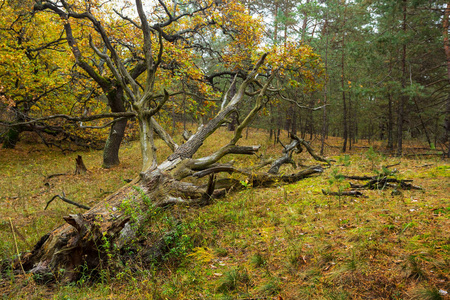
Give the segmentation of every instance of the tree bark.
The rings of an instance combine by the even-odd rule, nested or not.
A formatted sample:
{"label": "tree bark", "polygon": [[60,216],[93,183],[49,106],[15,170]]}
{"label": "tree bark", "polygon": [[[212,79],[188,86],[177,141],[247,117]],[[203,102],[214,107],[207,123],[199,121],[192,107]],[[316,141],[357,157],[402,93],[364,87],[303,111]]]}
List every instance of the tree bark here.
{"label": "tree bark", "polygon": [[[125,130],[127,123],[127,119],[123,119],[112,124],[109,135],[106,141],[103,153],[103,168],[110,168],[120,164],[119,156],[119,152],[120,146],[124,136]],[[125,112],[126,110],[123,103],[123,90],[121,87],[117,87],[117,88],[107,94],[108,104],[112,112]]]}
{"label": "tree bark", "polygon": [[[403,133],[404,113],[405,115],[404,108],[407,101],[407,95],[402,95],[399,100],[397,122],[397,147],[396,156],[402,156],[403,137]],[[407,46],[405,42],[402,47],[402,53],[401,68],[402,72],[401,77],[402,75],[401,81],[402,89],[406,89],[406,75],[407,77],[406,68],[406,50]],[[403,34],[406,34],[407,28],[406,17],[407,19],[407,0],[403,0],[403,22],[402,26]]]}
{"label": "tree bark", "polygon": [[342,114],[342,118],[343,134],[343,141],[342,152],[346,152],[347,149],[348,131],[347,108],[346,96],[345,87],[344,65],[344,56],[345,58],[344,50],[342,50],[341,69],[342,73],[341,74],[341,78],[342,98],[343,107]]}
{"label": "tree bark", "polygon": [[[328,76],[325,76],[324,90],[323,97],[323,102],[324,106],[323,110],[322,121],[321,144],[320,155],[324,156],[324,151],[325,139],[327,132],[327,107],[328,85]],[[329,39],[328,28],[328,7],[327,5],[326,12],[326,17],[323,31],[324,31],[326,35],[325,50],[325,60],[324,62],[325,74],[328,75],[328,43]]]}
{"label": "tree bark", "polygon": [[76,165],[75,174],[85,174],[87,171],[87,169],[83,161],[82,156],[78,155],[76,159]]}
{"label": "tree bark", "polygon": [[[450,4],[450,1],[447,1],[443,21],[443,29],[444,47],[447,63],[447,78],[450,84],[450,50],[449,33],[448,35],[449,27]],[[447,157],[450,157],[450,95],[448,95],[446,103],[445,126],[445,140],[448,144]]]}
{"label": "tree bark", "polygon": [[393,122],[393,116],[392,101],[392,97],[391,93],[388,93],[388,141],[387,148],[391,150],[395,149],[394,148],[394,146],[393,139],[394,141],[393,134],[393,127],[394,129]]}
{"label": "tree bark", "polygon": [[[238,123],[238,116],[237,112],[234,112],[230,114],[230,121],[228,124],[228,131],[233,131],[235,130]],[[232,82],[228,92],[230,99],[232,99],[236,93],[236,80],[232,80]],[[224,100],[225,102],[225,99]]]}
{"label": "tree bark", "polygon": [[[342,123],[343,129],[343,141],[342,152],[346,152],[347,148],[348,132],[348,115],[346,98],[345,77],[345,31],[344,34],[342,38],[342,45],[341,66],[341,78],[342,98],[343,108],[342,112],[343,116],[343,125]],[[343,27],[345,26],[346,22],[346,18],[345,14],[347,6],[346,8],[345,6],[344,15]]]}
{"label": "tree bark", "polygon": [[257,71],[264,61],[265,54],[241,85],[233,99],[213,118],[196,132],[185,144],[174,148],[174,153],[163,162],[157,165],[152,142],[152,134],[156,126],[150,115],[143,112],[139,116],[141,136],[144,140],[141,145],[144,158],[142,171],[139,177],[83,214],[71,215],[64,218],[66,224],[59,227],[43,237],[36,245],[32,251],[15,264],[16,269],[22,267],[28,272],[52,278],[58,277],[62,280],[72,281],[78,278],[81,265],[90,269],[97,269],[108,264],[108,253],[114,250],[119,250],[131,242],[146,219],[146,214],[132,214],[121,208],[124,199],[133,199],[132,205],[144,212],[160,207],[168,207],[174,204],[203,204],[219,193],[213,192],[216,181],[211,177],[209,185],[202,187],[181,180],[189,176],[201,173],[204,176],[224,171],[241,173],[247,177],[247,181],[254,186],[269,186],[283,182],[290,183],[324,171],[320,165],[289,175],[257,174],[236,170],[231,167],[218,167],[217,162],[227,154],[254,154],[259,150],[259,146],[235,146],[242,135],[243,129],[247,127],[264,105],[263,98],[277,72],[272,73],[256,98],[252,109],[237,128],[234,136],[227,145],[207,157],[191,158],[207,137],[216,131],[238,104],[244,99],[245,89],[256,77]]}

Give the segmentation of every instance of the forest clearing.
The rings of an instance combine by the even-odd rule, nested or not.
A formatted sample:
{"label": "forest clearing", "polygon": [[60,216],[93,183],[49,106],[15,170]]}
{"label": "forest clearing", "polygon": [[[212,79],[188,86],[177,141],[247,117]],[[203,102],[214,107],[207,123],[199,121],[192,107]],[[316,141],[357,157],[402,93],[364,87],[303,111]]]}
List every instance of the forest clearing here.
{"label": "forest clearing", "polygon": [[[100,169],[101,151],[71,152],[65,155],[58,151],[31,144],[19,144],[15,150],[0,149],[1,219],[0,240],[3,270],[1,274],[0,291],[3,298],[52,299],[125,299],[131,297],[139,299],[255,299],[337,299],[448,299],[450,288],[449,264],[450,260],[450,165],[438,155],[421,155],[399,158],[387,156],[376,150],[380,145],[360,141],[352,153],[340,154],[338,148],[327,147],[327,157],[337,160],[321,174],[288,185],[263,188],[246,187],[202,207],[178,204],[170,209],[156,212],[142,234],[147,237],[157,237],[162,231],[175,230],[173,246],[159,262],[150,262],[137,253],[153,245],[138,236],[127,252],[110,253],[106,265],[81,275],[76,281],[69,284],[55,280],[44,286],[38,277],[9,269],[10,259],[17,254],[11,226],[13,226],[19,252],[30,251],[42,235],[61,224],[63,216],[85,211],[57,199],[44,211],[46,204],[54,195],[65,193],[66,197],[85,205],[91,206],[133,178],[140,167],[138,142],[130,142],[121,149],[122,165],[113,169]],[[363,191],[364,197],[323,195],[322,190],[336,191],[349,189],[349,180],[340,180],[338,174],[353,176],[378,176],[387,165],[396,165],[389,170],[399,170],[393,176],[399,179],[410,179],[424,190],[399,190],[394,194],[392,187]],[[266,131],[251,129],[246,142],[263,144],[262,154],[275,157],[279,155],[280,145],[273,145]],[[76,155],[82,155],[88,171],[85,175],[74,175]],[[299,166],[316,164],[306,153],[293,155]],[[223,128],[212,137],[214,141],[225,140],[230,133]],[[252,156],[236,163],[240,165],[258,164],[260,158]],[[414,149],[423,145],[412,143],[405,146],[407,154],[425,153]],[[341,140],[329,137],[326,144],[338,146]],[[213,143],[202,146],[200,153],[214,147]],[[161,145],[162,155],[170,149]],[[66,174],[48,179],[49,174]],[[284,166],[283,173],[293,166]]]}

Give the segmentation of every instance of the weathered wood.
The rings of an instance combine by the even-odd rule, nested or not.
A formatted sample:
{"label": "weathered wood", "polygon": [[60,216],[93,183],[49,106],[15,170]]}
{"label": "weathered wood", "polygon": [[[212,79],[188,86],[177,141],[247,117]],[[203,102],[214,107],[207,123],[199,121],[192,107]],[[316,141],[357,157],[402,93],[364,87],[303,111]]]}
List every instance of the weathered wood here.
{"label": "weathered wood", "polygon": [[345,191],[335,192],[327,191],[323,189],[322,188],[322,193],[325,195],[341,196],[345,196],[362,197],[366,197],[362,192],[358,191],[350,190],[352,191]]}
{"label": "weathered wood", "polygon": [[[412,182],[412,180],[402,180],[394,178],[381,177],[379,178],[371,178],[370,181],[363,185],[361,185],[350,183],[350,187],[357,189],[382,189],[386,187],[397,187],[397,185],[393,185],[392,183],[399,183],[400,187],[404,189],[413,189],[422,190],[422,188],[418,186],[413,185],[407,182]],[[352,179],[356,179],[358,178],[354,175]],[[357,179],[360,180],[366,180],[364,179]],[[366,177],[362,177],[360,178],[364,178]]]}
{"label": "weathered wood", "polygon": [[[128,215],[127,209],[121,209],[124,199],[133,199],[132,205],[141,209],[168,208],[175,204],[209,204],[212,198],[224,195],[227,190],[237,186],[236,180],[228,180],[229,186],[222,187],[224,180],[216,180],[214,174],[222,172],[239,173],[247,178],[247,182],[254,187],[262,187],[285,183],[291,183],[316,174],[323,172],[322,166],[315,166],[290,175],[260,174],[235,169],[230,165],[219,164],[219,160],[229,154],[238,154],[253,155],[259,150],[259,146],[237,146],[236,144],[242,136],[242,131],[253,119],[262,108],[264,95],[276,73],[272,73],[254,100],[254,106],[237,128],[234,136],[229,143],[211,155],[200,158],[191,158],[206,139],[216,130],[243,99],[246,87],[255,81],[259,68],[264,62],[265,54],[242,83],[234,97],[207,123],[199,128],[196,133],[183,144],[178,147],[168,139],[165,141],[172,145],[173,154],[160,164],[157,164],[153,139],[153,132],[156,128],[151,116],[158,109],[153,109],[148,113],[137,107],[141,133],[141,145],[143,153],[143,166],[140,176],[90,209],[86,213],[64,217],[66,223],[42,238],[31,252],[24,255],[22,261],[25,271],[36,274],[52,274],[48,278],[58,276],[63,280],[75,280],[79,274],[79,270],[82,265],[90,269],[96,269],[108,264],[108,251],[119,250],[130,243],[145,223],[146,214]],[[200,186],[180,180],[193,175],[199,177],[211,175],[207,186]],[[147,96],[142,96],[142,106]],[[78,165],[83,166],[81,156]],[[60,270],[66,270],[61,275]],[[159,248],[155,243],[155,250]],[[141,10],[140,17],[144,16]]]}
{"label": "weathered wood", "polygon": [[87,169],[83,161],[82,156],[78,155],[76,159],[76,165],[75,174],[85,174],[87,171]]}
{"label": "weathered wood", "polygon": [[281,157],[277,159],[272,162],[271,167],[268,171],[269,174],[276,174],[279,172],[279,168],[284,164],[288,164],[286,163],[292,164],[295,169],[296,165],[293,159],[292,160],[292,155],[294,151],[297,153],[301,153],[303,150],[300,145],[300,143],[296,140],[292,140],[291,143],[285,146],[280,142],[284,148],[282,152],[283,153]]}
{"label": "weathered wood", "polygon": [[292,133],[290,133],[291,140],[292,139],[297,140],[299,143],[303,145],[314,159],[318,161],[328,163],[326,164],[331,165],[331,162],[334,162],[334,160],[324,158],[324,157],[317,155],[310,145],[309,143]]}

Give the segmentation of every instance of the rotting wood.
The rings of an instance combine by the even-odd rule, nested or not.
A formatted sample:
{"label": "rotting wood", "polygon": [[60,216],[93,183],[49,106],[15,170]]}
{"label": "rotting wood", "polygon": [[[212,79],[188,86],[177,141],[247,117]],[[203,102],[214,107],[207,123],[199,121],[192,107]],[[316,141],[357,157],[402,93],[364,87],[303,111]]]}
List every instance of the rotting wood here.
{"label": "rotting wood", "polygon": [[[148,147],[147,159],[143,159],[143,167],[140,176],[82,214],[64,217],[65,224],[53,230],[40,241],[31,252],[23,256],[23,264],[25,271],[35,274],[53,274],[63,281],[72,281],[77,279],[81,265],[91,269],[97,269],[108,263],[104,248],[104,241],[106,237],[109,245],[113,245],[118,251],[134,241],[139,231],[144,226],[148,216],[144,213],[131,217],[127,211],[120,209],[125,199],[132,199],[132,206],[150,210],[156,207],[165,208],[179,203],[191,206],[206,203],[217,197],[225,195],[228,190],[235,188],[238,183],[232,180],[228,181],[231,185],[223,188],[224,181],[216,180],[211,176],[208,186],[199,186],[182,180],[199,172],[204,176],[224,172],[240,173],[251,187],[265,187],[285,183],[292,183],[323,172],[323,167],[319,165],[289,175],[256,174],[220,164],[220,160],[227,155],[232,154],[254,155],[259,151],[260,146],[236,146],[237,142],[241,139],[243,130],[257,115],[264,106],[266,99],[265,94],[277,72],[273,72],[266,80],[260,91],[252,97],[253,109],[243,118],[230,141],[220,149],[208,156],[193,159],[193,156],[209,136],[216,131],[243,100],[246,88],[257,79],[258,71],[264,61],[266,53],[257,63],[242,83],[234,97],[215,116],[202,126],[182,145],[171,148],[173,152],[161,163],[157,164],[152,134],[152,125],[149,120],[145,120],[146,135],[141,136],[141,147]],[[158,110],[153,109],[145,115],[150,116]],[[65,274],[58,274],[59,270],[65,270]],[[149,143],[142,140],[151,139]],[[17,263],[14,268],[18,268]]]}
{"label": "rotting wood", "polygon": [[335,162],[335,161],[331,159],[327,159],[319,155],[317,155],[310,145],[309,143],[292,133],[290,133],[291,140],[292,139],[296,140],[304,146],[313,158],[317,161],[324,162],[328,164],[329,165],[331,165],[331,162]]}
{"label": "rotting wood", "polygon": [[363,197],[368,198],[362,192],[353,190],[349,191],[345,191],[335,192],[327,191],[323,189],[322,188],[322,193],[325,195],[342,196],[348,196],[359,197]]}
{"label": "rotting wood", "polygon": [[357,189],[381,189],[387,187],[393,187],[395,188],[399,186],[391,183],[398,183],[402,189],[411,189],[422,190],[422,187],[411,184],[413,180],[407,179],[402,179],[390,178],[386,176],[343,176],[347,179],[360,180],[370,180],[365,184],[361,185],[350,183],[351,187]]}
{"label": "rotting wood", "polygon": [[385,175],[367,176],[369,175],[359,176],[354,176],[342,175],[343,178],[352,180],[369,181],[364,184],[356,184],[349,182],[351,190],[346,191],[332,192],[322,190],[324,195],[347,196],[358,196],[360,192],[355,190],[380,190],[384,189],[391,188],[395,190],[399,189],[408,190],[414,189],[415,190],[423,190],[423,188],[419,186],[411,184],[413,180],[407,179],[402,179],[392,178]]}
{"label": "rotting wood", "polygon": [[75,174],[85,174],[87,171],[87,169],[83,161],[82,156],[78,155],[76,159],[76,167],[74,175]]}
{"label": "rotting wood", "polygon": [[[351,188],[358,189],[376,189],[393,188],[397,188],[399,187],[406,190],[412,190],[410,189],[419,190],[423,190],[423,188],[419,186],[414,185],[410,183],[407,182],[413,180],[399,180],[391,178],[384,178],[380,180],[372,180],[367,183],[363,185],[356,184],[350,183]],[[398,183],[398,185],[396,184],[391,184],[394,183]]]}
{"label": "rotting wood", "polygon": [[401,162],[398,162],[390,165],[382,166],[382,168],[386,168],[387,169],[392,167],[397,166],[401,164]]}
{"label": "rotting wood", "polygon": [[284,149],[282,151],[283,155],[279,158],[273,161],[270,168],[268,172],[270,174],[276,174],[279,172],[279,168],[284,164],[288,163],[293,165],[294,169],[297,167],[293,159],[292,158],[293,153],[301,153],[303,150],[300,145],[299,141],[293,139],[290,144],[286,145],[286,146],[281,143],[281,141],[279,141],[281,145],[282,145]]}
{"label": "rotting wood", "polygon": [[310,155],[317,161],[324,162],[330,165],[333,160],[327,159],[321,156],[317,155],[309,143],[295,135],[292,131],[289,135],[291,139],[291,143],[287,145],[283,145],[280,140],[279,143],[283,146],[282,155],[277,159],[269,161],[268,160],[264,161],[257,167],[258,169],[270,163],[271,166],[268,172],[270,174],[278,174],[280,167],[284,164],[292,164],[295,170],[297,168],[297,164],[295,162],[292,158],[293,153],[301,153],[303,150],[302,146],[306,148]]}

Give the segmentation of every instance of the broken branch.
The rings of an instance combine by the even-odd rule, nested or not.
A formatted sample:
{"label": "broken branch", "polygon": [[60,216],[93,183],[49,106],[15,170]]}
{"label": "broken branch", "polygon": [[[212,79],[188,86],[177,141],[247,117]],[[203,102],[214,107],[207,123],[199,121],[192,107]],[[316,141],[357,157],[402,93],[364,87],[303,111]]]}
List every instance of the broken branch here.
{"label": "broken branch", "polygon": [[64,194],[64,196],[58,195],[54,195],[51,200],[48,201],[45,208],[43,209],[45,210],[47,209],[49,205],[54,199],[59,198],[65,202],[76,206],[80,208],[82,208],[88,210],[91,208],[89,207],[66,198]]}

